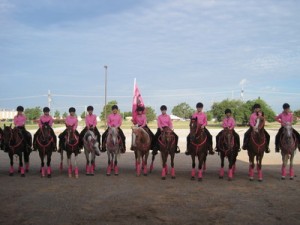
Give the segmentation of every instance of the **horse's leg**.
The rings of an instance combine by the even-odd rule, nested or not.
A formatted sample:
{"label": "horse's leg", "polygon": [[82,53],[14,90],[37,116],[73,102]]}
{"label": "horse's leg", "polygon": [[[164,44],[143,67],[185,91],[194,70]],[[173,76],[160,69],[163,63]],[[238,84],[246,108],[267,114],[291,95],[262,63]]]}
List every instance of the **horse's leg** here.
{"label": "horse's leg", "polygon": [[67,157],[68,171],[68,175],[70,179],[72,176],[72,168],[71,157],[71,153],[67,152]]}
{"label": "horse's leg", "polygon": [[111,168],[112,170],[111,165],[111,152],[110,154],[109,150],[107,150],[108,160],[108,164],[106,174],[108,176],[110,176],[111,172]]}
{"label": "horse's leg", "polygon": [[170,155],[171,159],[171,178],[174,179],[176,178],[175,175],[174,160],[175,154],[173,151]]}
{"label": "horse's leg", "polygon": [[52,174],[51,167],[51,161],[52,153],[52,149],[48,149],[47,154],[47,177],[50,178],[51,178],[51,172]]}
{"label": "horse's leg", "polygon": [[234,159],[233,160],[234,156],[234,152],[230,151],[229,155],[228,156],[228,164],[229,162],[228,169],[228,180],[231,181],[233,177],[233,167],[234,161],[233,163]]}
{"label": "horse's leg", "polygon": [[90,175],[93,176],[94,176],[94,169],[96,154],[95,156],[95,151],[92,151],[91,154],[90,170]]}
{"label": "horse's leg", "polygon": [[10,163],[9,176],[13,176],[14,174],[13,159],[13,154],[9,153]]}
{"label": "horse's leg", "polygon": [[166,175],[167,175],[169,171],[168,170],[168,166],[167,162],[169,154],[168,151],[165,156],[166,157],[165,160],[165,164],[164,168],[165,166],[165,171]]}
{"label": "horse's leg", "polygon": [[78,158],[78,154],[77,153],[73,153],[75,154],[75,158],[74,162],[75,166],[75,178],[78,178],[79,176],[78,166],[77,162]]}
{"label": "horse's leg", "polygon": [[254,154],[249,151],[248,150],[249,162],[249,180],[252,181],[253,181],[254,177],[254,166],[255,168],[254,161]]}
{"label": "horse's leg", "polygon": [[63,167],[63,150],[61,150],[60,155],[61,157],[60,168],[59,168],[61,173],[62,173]]}
{"label": "horse's leg", "polygon": [[260,183],[263,179],[262,169],[262,165],[263,153],[261,153],[257,155],[257,160],[258,176],[258,180]]}
{"label": "horse's leg", "polygon": [[294,179],[294,175],[293,162],[294,155],[296,150],[294,150],[291,155],[290,158],[290,167],[289,172],[290,176],[290,180],[293,180]]}
{"label": "horse's leg", "polygon": [[141,156],[142,158],[141,153],[139,150],[135,150],[136,158],[136,176],[140,176],[141,172]]}
{"label": "horse's leg", "polygon": [[152,155],[152,158],[150,166],[150,174],[153,170],[154,166],[155,155]]}
{"label": "horse's leg", "polygon": [[21,172],[21,177],[25,177],[25,171],[23,163],[23,160],[22,151],[19,155],[19,164]]}
{"label": "horse's leg", "polygon": [[163,151],[161,151],[162,163],[162,172],[161,177],[164,181],[166,178],[166,165],[167,157],[166,155],[167,153]]}
{"label": "horse's leg", "polygon": [[144,171],[144,176],[147,176],[148,173],[147,162],[149,154],[149,151],[147,151],[144,155],[144,169],[143,173]]}
{"label": "horse's leg", "polygon": [[26,173],[29,172],[29,160],[30,152],[27,151],[29,150],[25,150],[24,152],[24,156],[25,168]]}
{"label": "horse's leg", "polygon": [[223,179],[224,175],[224,163],[225,153],[222,151],[220,151],[220,153],[221,167],[219,173],[219,179]]}
{"label": "horse's leg", "polygon": [[117,156],[119,155],[115,154],[114,156],[115,158],[113,168],[114,168],[114,172],[115,176],[119,175],[119,172],[117,171],[119,171],[117,163],[118,163],[117,160]]}
{"label": "horse's leg", "polygon": [[205,155],[203,159],[202,169],[204,173],[206,170],[206,163],[207,155]]}
{"label": "horse's leg", "polygon": [[84,152],[86,157],[86,175],[90,175],[90,163],[89,156],[90,154],[88,150],[84,148]]}
{"label": "horse's leg", "polygon": [[41,177],[44,177],[45,176],[45,172],[44,163],[45,165],[44,161],[44,157],[43,150],[39,150],[39,154],[41,161],[41,168],[40,169]]}
{"label": "horse's leg", "polygon": [[206,153],[203,152],[201,155],[201,151],[199,151],[198,154],[198,159],[199,163],[198,170],[198,181],[202,181],[203,177],[203,173],[202,166],[206,156]]}
{"label": "horse's leg", "polygon": [[194,152],[191,152],[192,164],[191,179],[192,180],[196,179],[195,178],[195,164],[196,166],[195,161],[195,157],[196,157]]}

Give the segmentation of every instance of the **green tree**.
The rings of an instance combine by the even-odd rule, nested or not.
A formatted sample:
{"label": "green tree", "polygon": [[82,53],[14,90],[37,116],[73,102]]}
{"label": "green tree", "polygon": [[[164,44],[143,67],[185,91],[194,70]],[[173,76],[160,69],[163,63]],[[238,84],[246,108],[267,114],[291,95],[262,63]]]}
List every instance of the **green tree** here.
{"label": "green tree", "polygon": [[156,116],[156,115],[155,111],[152,107],[148,106],[144,109],[146,110],[146,114],[147,122],[151,122],[151,121],[155,120]]}
{"label": "green tree", "polygon": [[24,113],[28,120],[35,120],[39,118],[41,116],[42,112],[41,108],[40,107],[37,107],[33,108],[26,108]]}
{"label": "green tree", "polygon": [[86,112],[84,111],[82,112],[80,117],[83,119],[85,119],[86,115]]}
{"label": "green tree", "polygon": [[211,112],[214,118],[216,118],[218,122],[221,122],[223,119],[225,115],[225,110],[228,109],[226,108],[231,109],[233,117],[234,117],[236,121],[240,123],[244,123],[244,114],[246,114],[249,112],[244,112],[244,110],[242,110],[243,106],[243,102],[239,100],[231,100],[227,99],[220,102],[214,102],[211,108]]}
{"label": "green tree", "polygon": [[182,118],[187,119],[191,117],[194,111],[191,107],[191,106],[184,102],[185,103],[181,103],[176,106],[172,109],[172,114]]}
{"label": "green tree", "polygon": [[106,106],[103,106],[103,109],[101,113],[100,118],[102,121],[106,121],[105,115],[107,117],[111,112],[111,108],[113,105],[117,105],[117,101],[115,100],[111,100],[113,101],[109,101]]}
{"label": "green tree", "polygon": [[124,115],[124,119],[127,117],[131,117],[132,116],[132,112],[130,111],[126,112],[124,112],[123,115]]}
{"label": "green tree", "polygon": [[60,113],[57,109],[54,113],[54,117],[58,119],[60,118]]}
{"label": "green tree", "polygon": [[254,104],[260,104],[261,108],[261,109],[264,113],[264,115],[267,121],[270,122],[274,122],[276,114],[266,102],[259,97],[260,98],[250,101],[248,101],[244,104],[247,104],[247,108],[252,112],[252,108]]}
{"label": "green tree", "polygon": [[68,113],[66,112],[64,112],[62,116],[64,119],[68,116]]}
{"label": "green tree", "polygon": [[293,112],[293,113],[295,117],[300,117],[300,109],[296,110]]}

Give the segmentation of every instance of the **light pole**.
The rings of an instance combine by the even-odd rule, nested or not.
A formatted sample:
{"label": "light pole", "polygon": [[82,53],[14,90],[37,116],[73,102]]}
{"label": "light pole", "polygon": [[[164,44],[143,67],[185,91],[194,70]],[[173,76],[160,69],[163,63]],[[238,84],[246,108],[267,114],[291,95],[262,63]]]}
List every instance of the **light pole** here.
{"label": "light pole", "polygon": [[104,65],[105,71],[105,98],[104,113],[104,121],[106,126],[106,116],[107,118],[106,112],[107,98],[107,70],[108,66],[106,65]]}

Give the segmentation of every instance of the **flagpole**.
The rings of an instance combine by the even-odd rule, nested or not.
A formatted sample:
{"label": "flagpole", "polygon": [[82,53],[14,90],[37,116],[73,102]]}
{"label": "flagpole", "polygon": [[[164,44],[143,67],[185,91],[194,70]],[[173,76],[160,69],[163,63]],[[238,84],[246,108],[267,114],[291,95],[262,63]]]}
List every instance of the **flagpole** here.
{"label": "flagpole", "polygon": [[133,97],[135,93],[136,79],[136,78],[134,78],[133,92]]}

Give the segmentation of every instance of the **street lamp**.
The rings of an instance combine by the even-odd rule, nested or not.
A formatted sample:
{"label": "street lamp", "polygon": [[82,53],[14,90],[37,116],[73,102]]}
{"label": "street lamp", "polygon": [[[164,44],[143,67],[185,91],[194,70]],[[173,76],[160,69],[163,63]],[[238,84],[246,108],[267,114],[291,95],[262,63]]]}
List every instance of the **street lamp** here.
{"label": "street lamp", "polygon": [[104,121],[106,126],[106,116],[107,118],[106,112],[107,98],[107,70],[108,66],[106,65],[104,65],[105,71],[105,98],[104,113]]}

